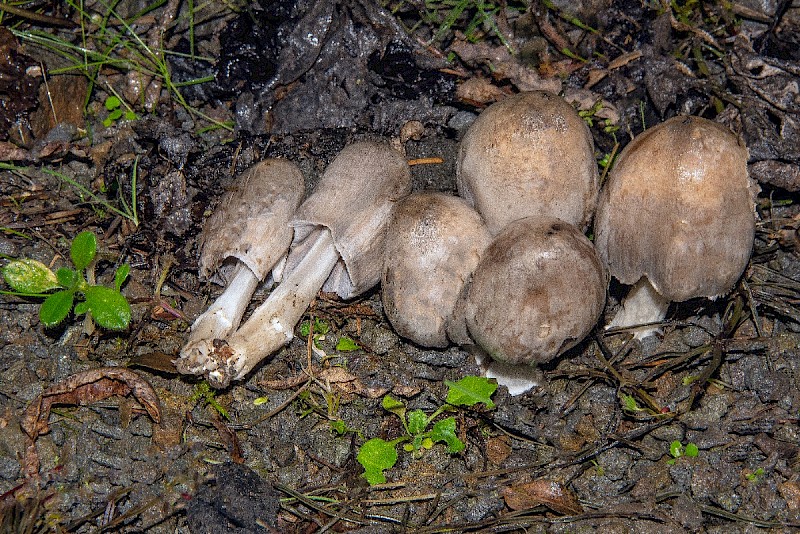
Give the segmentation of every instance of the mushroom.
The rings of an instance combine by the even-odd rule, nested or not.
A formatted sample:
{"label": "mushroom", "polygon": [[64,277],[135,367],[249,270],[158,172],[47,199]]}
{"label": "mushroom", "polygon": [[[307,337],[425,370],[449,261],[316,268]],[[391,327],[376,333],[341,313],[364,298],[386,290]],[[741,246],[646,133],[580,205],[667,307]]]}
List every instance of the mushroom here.
{"label": "mushroom", "polygon": [[234,379],[241,379],[261,361],[293,339],[293,330],[315,296],[326,283],[342,296],[352,297],[374,286],[380,280],[385,229],[393,204],[410,192],[410,168],[401,154],[384,144],[372,142],[362,142],[345,147],[326,170],[311,196],[299,207],[291,223],[294,228],[294,242],[282,281],[244,323],[224,341],[208,342],[199,352],[203,355],[186,362],[182,370],[195,374],[204,374],[213,387],[225,387]]}
{"label": "mushroom", "polygon": [[[507,386],[512,395],[521,394],[535,385],[536,374],[535,366],[552,360],[577,344],[592,330],[604,308],[608,278],[606,269],[591,242],[574,226],[557,218],[534,216],[512,222],[496,236],[484,254],[463,294],[462,308],[467,332],[479,349],[479,363],[488,363],[487,376],[497,378],[498,383]],[[492,362],[481,362],[483,355],[491,358]]]}
{"label": "mushroom", "polygon": [[[670,301],[682,301],[699,297],[715,298],[731,290],[747,265],[753,244],[755,227],[754,200],[756,189],[747,172],[748,151],[726,127],[704,118],[683,116],[673,118],[640,134],[622,151],[601,194],[595,224],[596,246],[614,277],[624,284],[634,285],[609,327],[626,327],[659,322],[665,318]],[[636,331],[636,337],[641,339],[656,332],[657,327]]]}
{"label": "mushroom", "polygon": [[443,348],[449,344],[446,330],[461,290],[491,240],[489,232],[479,214],[461,198],[441,193],[424,192],[412,194],[396,204],[387,231],[382,280],[382,299],[386,316],[398,334],[422,346]]}
{"label": "mushroom", "polygon": [[216,339],[222,339],[237,328],[256,287],[283,258],[291,243],[293,232],[288,223],[302,200],[304,193],[303,175],[293,163],[280,159],[267,159],[251,167],[237,177],[232,188],[206,222],[200,238],[201,253],[200,262],[200,276],[207,279],[212,275],[226,285],[226,289],[210,307],[195,320],[183,353],[190,354],[197,345]]}
{"label": "mushroom", "polygon": [[468,129],[460,145],[457,166],[457,184],[459,193],[482,215],[493,236],[513,220],[531,215],[557,217],[582,229],[587,228],[595,208],[599,186],[599,179],[592,136],[586,124],[572,107],[558,95],[542,91],[518,93],[486,108]]}

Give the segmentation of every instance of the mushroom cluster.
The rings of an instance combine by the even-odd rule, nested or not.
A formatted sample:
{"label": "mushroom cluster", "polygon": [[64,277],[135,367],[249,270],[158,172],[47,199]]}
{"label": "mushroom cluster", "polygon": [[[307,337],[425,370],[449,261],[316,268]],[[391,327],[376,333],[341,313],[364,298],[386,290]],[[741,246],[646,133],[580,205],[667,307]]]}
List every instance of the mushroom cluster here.
{"label": "mushroom cluster", "polygon": [[[385,229],[393,204],[411,192],[410,168],[402,155],[385,144],[365,142],[346,146],[325,171],[314,191],[283,225],[294,233],[282,280],[269,296],[239,328],[224,336],[208,337],[193,334],[195,330],[205,330],[202,322],[196,322],[191,336],[175,363],[181,373],[204,375],[213,387],[225,387],[233,380],[241,379],[260,362],[293,339],[295,327],[313,299],[323,286],[345,298],[352,298],[373,287],[380,280]],[[283,255],[290,244],[282,241],[274,244],[273,252]],[[215,243],[205,238],[205,247],[213,247]],[[219,239],[233,239],[232,235],[219,234]],[[231,203],[223,203],[223,210],[230,209]]]}
{"label": "mushroom cluster", "polygon": [[[605,306],[609,276],[634,287],[609,327],[635,327],[663,320],[670,302],[725,294],[733,287],[747,264],[754,239],[754,187],[746,168],[747,150],[727,128],[706,119],[679,116],[642,133],[623,150],[601,193],[591,132],[572,106],[553,93],[533,92],[517,94],[485,109],[462,138],[457,161],[458,197],[437,192],[410,193],[410,168],[401,154],[381,143],[357,143],[346,147],[328,167],[313,193],[302,204],[302,175],[290,162],[269,159],[244,173],[205,228],[200,274],[207,276],[215,270],[230,287],[196,322],[176,364],[181,372],[204,375],[215,388],[243,377],[261,361],[292,339],[294,328],[320,288],[349,300],[380,283],[385,314],[397,333],[420,346],[442,348],[453,342],[471,351],[488,374],[517,395],[537,383],[537,366],[555,359],[580,343],[596,326]],[[257,284],[285,262],[281,282],[242,325],[238,324]],[[216,239],[243,236],[242,242],[220,245]],[[595,244],[584,235],[594,217]],[[654,333],[654,328],[638,329],[637,338]],[[237,223],[241,231],[228,230]]]}

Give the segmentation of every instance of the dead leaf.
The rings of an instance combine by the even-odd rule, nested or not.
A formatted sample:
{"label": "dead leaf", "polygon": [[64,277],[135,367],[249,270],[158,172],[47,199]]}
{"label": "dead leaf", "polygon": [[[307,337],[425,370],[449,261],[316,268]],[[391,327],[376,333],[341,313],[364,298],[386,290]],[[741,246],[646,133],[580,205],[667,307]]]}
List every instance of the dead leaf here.
{"label": "dead leaf", "polygon": [[218,432],[224,443],[233,462],[239,464],[243,464],[244,460],[240,443],[236,434],[224,420],[219,415],[215,415],[210,421]]}
{"label": "dead leaf", "polygon": [[21,148],[10,142],[0,141],[0,161],[22,161],[31,159],[31,156],[27,150]]}
{"label": "dead leaf", "polygon": [[539,505],[543,505],[558,513],[566,515],[576,515],[584,512],[575,494],[557,481],[541,479],[530,482],[504,488],[502,494],[508,507],[515,511],[532,508]]}
{"label": "dead leaf", "polygon": [[52,405],[85,405],[106,399],[114,395],[125,396],[132,394],[157,424],[161,421],[160,403],[157,395],[150,384],[133,371],[122,367],[104,367],[75,374],[58,384],[51,386],[30,403],[22,416],[20,424],[24,432],[35,441],[39,435],[49,432],[48,419]]}
{"label": "dead leaf", "polygon": [[459,85],[456,91],[456,96],[460,101],[469,103],[478,106],[484,106],[502,99],[507,95],[502,89],[493,84],[487,79],[478,77],[474,77],[465,81]]}
{"label": "dead leaf", "polygon": [[154,352],[146,353],[133,356],[129,361],[129,365],[176,375],[179,374],[173,362],[175,357],[162,352],[156,351]]}

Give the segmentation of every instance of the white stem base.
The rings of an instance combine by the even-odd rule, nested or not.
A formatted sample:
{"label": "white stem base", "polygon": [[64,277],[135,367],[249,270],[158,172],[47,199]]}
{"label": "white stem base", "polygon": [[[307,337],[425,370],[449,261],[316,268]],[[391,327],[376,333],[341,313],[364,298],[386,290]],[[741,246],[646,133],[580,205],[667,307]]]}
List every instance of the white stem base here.
{"label": "white stem base", "polygon": [[192,374],[206,374],[209,383],[215,387],[225,387],[233,380],[241,379],[260,362],[293,339],[294,328],[324,283],[339,258],[330,231],[326,228],[320,228],[307,238],[313,240],[313,244],[303,258],[273,291],[242,326],[227,338],[227,343],[208,343],[199,351],[205,358],[192,367]]}
{"label": "white stem base", "polygon": [[493,360],[489,357],[477,351],[473,353],[479,366],[483,371],[484,376],[495,379],[499,385],[504,386],[508,389],[510,395],[515,396],[521,395],[542,384],[544,380],[543,373],[538,367],[534,366],[510,364]]}
{"label": "white stem base", "polygon": [[202,339],[223,339],[238,327],[248,304],[258,284],[259,280],[251,270],[240,262],[236,267],[229,283],[225,290],[209,308],[197,318],[191,328],[191,334],[188,341],[187,346]]}
{"label": "white stem base", "polygon": [[[662,322],[666,316],[670,302],[663,297],[651,284],[646,277],[642,277],[631,289],[623,301],[620,309],[605,329],[616,328],[625,328]],[[635,330],[634,337],[640,340],[652,335],[661,334],[660,326],[645,326]]]}

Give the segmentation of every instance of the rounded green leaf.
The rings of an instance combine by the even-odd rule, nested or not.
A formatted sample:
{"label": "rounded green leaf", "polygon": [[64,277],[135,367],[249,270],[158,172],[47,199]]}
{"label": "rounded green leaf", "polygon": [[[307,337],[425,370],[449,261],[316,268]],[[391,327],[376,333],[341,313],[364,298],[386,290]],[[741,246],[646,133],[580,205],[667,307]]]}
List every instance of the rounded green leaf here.
{"label": "rounded green leaf", "polygon": [[121,330],[127,328],[130,322],[131,316],[131,309],[126,299],[120,292],[113,289],[102,286],[91,286],[84,291],[85,302],[91,312],[94,319],[97,324],[104,328],[112,330]]}
{"label": "rounded green leaf", "polygon": [[55,288],[59,287],[59,282],[56,276],[47,266],[40,262],[29,258],[24,258],[12,261],[3,268],[3,274],[6,281],[13,290],[23,293],[34,294],[40,294]]}
{"label": "rounded green leaf", "polygon": [[107,98],[106,99],[104,104],[106,109],[109,111],[120,107],[122,101],[117,97],[112,95]]}
{"label": "rounded green leaf", "polygon": [[56,276],[61,287],[68,288],[73,288],[77,282],[79,277],[77,272],[75,270],[67,268],[59,268],[56,273]]}
{"label": "rounded green leaf", "polygon": [[97,248],[97,243],[95,235],[89,231],[85,231],[78,234],[73,240],[71,248],[71,259],[77,270],[84,270],[91,262],[95,256]]}
{"label": "rounded green leaf", "polygon": [[69,313],[72,307],[74,296],[73,291],[59,291],[47,297],[41,306],[39,316],[42,323],[47,327],[55,326],[62,322]]}
{"label": "rounded green leaf", "polygon": [[367,480],[370,485],[385,483],[386,479],[383,473],[384,470],[392,468],[395,464],[398,458],[396,447],[396,441],[388,442],[379,438],[374,438],[369,440],[361,447],[357,456],[357,461],[364,467],[365,471],[363,475]]}

